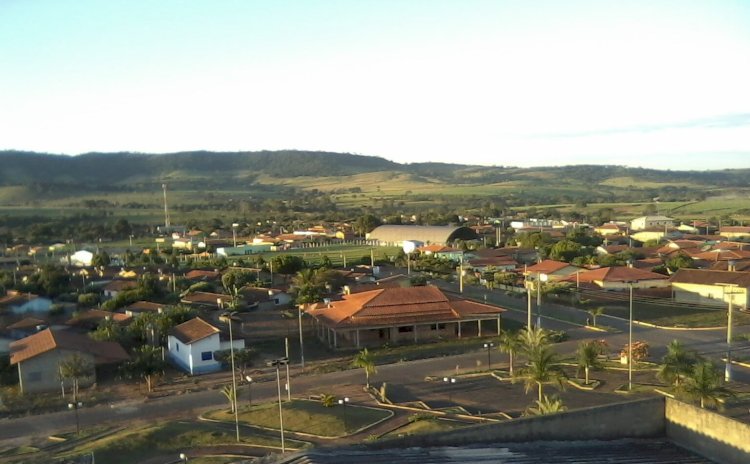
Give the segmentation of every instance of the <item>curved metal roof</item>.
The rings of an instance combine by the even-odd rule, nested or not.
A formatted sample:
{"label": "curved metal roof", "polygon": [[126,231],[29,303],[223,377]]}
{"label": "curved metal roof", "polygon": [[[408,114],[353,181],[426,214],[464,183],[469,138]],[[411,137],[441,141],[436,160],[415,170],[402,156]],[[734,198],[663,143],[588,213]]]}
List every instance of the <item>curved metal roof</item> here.
{"label": "curved metal roof", "polygon": [[446,244],[456,239],[469,240],[474,240],[479,238],[475,231],[467,227],[458,226],[426,226],[404,225],[384,225],[376,228],[368,234],[368,239],[378,240],[382,242],[393,243],[402,243],[405,241],[418,241],[427,244]]}

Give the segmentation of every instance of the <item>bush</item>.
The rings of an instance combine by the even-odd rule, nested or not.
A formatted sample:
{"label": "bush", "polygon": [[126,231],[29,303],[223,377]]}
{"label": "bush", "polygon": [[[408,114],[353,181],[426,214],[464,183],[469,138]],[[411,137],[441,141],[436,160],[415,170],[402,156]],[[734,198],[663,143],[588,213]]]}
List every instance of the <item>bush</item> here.
{"label": "bush", "polygon": [[564,331],[563,331],[552,330],[548,332],[548,339],[553,343],[557,343],[565,341],[569,339],[569,335]]}
{"label": "bush", "polygon": [[78,295],[77,302],[79,306],[86,307],[92,307],[97,305],[100,301],[98,293],[86,293]]}
{"label": "bush", "polygon": [[53,317],[63,315],[65,312],[65,308],[63,305],[57,304],[53,304],[50,308],[49,312],[49,316]]}
{"label": "bush", "polygon": [[430,420],[434,420],[435,419],[434,415],[427,413],[416,413],[409,416],[408,419],[409,422],[412,423],[420,421]]}

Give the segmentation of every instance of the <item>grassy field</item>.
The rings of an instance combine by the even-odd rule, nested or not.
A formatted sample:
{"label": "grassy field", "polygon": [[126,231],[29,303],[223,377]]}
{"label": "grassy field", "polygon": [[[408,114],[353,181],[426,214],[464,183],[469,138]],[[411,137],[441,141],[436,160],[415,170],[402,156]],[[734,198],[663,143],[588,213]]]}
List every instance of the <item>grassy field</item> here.
{"label": "grassy field", "polygon": [[[360,407],[355,405],[326,407],[317,401],[295,400],[289,402],[282,403],[285,431],[300,432],[326,437],[332,437],[343,436],[392,416],[391,412],[386,410],[366,407]],[[273,429],[279,429],[279,412],[277,403],[267,403],[254,406],[248,409],[240,410],[239,416],[241,423]],[[219,420],[230,422],[234,420],[234,415],[225,410],[211,412],[208,417]]]}
{"label": "grassy field", "polygon": [[[653,324],[674,327],[721,327],[727,325],[727,314],[726,310],[696,309],[681,307],[669,307],[646,305],[639,305],[634,307],[633,315],[636,320]],[[629,309],[624,307],[606,307],[604,313],[610,315],[625,318],[629,318]],[[734,315],[734,325],[745,325],[750,324],[750,314],[737,312]]]}
{"label": "grassy field", "polygon": [[[141,428],[124,430],[66,452],[64,456],[71,456],[94,452],[98,462],[113,464],[132,464],[160,455],[176,455],[196,447],[236,443],[233,429],[217,425],[197,422],[173,422],[154,425]],[[274,447],[280,447],[279,439],[270,434],[265,435],[255,432],[241,435],[241,444]],[[303,448],[305,443],[288,439],[286,446],[293,448]]]}

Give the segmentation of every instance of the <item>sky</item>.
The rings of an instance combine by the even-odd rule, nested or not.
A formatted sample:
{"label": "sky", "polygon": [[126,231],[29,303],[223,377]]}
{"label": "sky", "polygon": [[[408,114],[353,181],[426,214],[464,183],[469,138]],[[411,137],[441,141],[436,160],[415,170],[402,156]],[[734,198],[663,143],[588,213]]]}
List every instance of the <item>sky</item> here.
{"label": "sky", "polygon": [[403,163],[430,161],[512,166],[607,164],[675,169],[750,168],[750,0],[731,1],[427,0],[267,0],[155,1],[141,0],[0,0],[0,148],[71,154],[98,151],[170,152],[201,149],[218,151],[298,149],[357,153],[382,157]]}

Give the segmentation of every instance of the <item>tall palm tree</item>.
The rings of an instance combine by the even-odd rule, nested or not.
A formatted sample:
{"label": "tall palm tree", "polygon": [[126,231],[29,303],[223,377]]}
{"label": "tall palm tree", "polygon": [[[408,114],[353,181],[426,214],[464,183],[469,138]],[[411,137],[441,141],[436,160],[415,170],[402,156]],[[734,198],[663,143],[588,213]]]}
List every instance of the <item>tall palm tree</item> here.
{"label": "tall palm tree", "polygon": [[365,348],[356,355],[355,356],[351,364],[355,367],[364,369],[366,377],[366,386],[369,390],[370,385],[369,381],[370,375],[376,373],[377,369],[375,363],[374,358],[369,352],[367,348]]}
{"label": "tall palm tree", "polygon": [[599,354],[601,354],[601,345],[594,341],[583,341],[579,343],[576,353],[577,362],[579,367],[584,370],[585,376],[585,384],[589,385],[589,373],[590,369],[597,369],[601,367],[601,363],[598,358]]}
{"label": "tall palm tree", "polygon": [[542,398],[544,399],[535,401],[536,406],[529,407],[526,412],[527,415],[537,416],[554,414],[566,411],[567,409],[562,400],[555,396],[550,397],[546,395]]}
{"label": "tall palm tree", "polygon": [[702,361],[694,366],[690,375],[686,380],[682,390],[685,396],[694,400],[699,400],[701,409],[707,406],[717,406],[720,410],[723,406],[719,400],[723,398],[735,396],[733,392],[722,385],[722,376],[713,364],[708,361]]}
{"label": "tall palm tree", "polygon": [[559,364],[559,360],[557,355],[553,350],[546,346],[530,353],[527,366],[521,370],[521,376],[524,380],[526,393],[536,386],[538,390],[538,400],[543,402],[543,386],[546,384],[553,384],[560,389],[564,388],[563,382],[566,376],[562,368]]}
{"label": "tall palm tree", "polygon": [[227,384],[222,388],[221,392],[223,396],[225,396],[230,406],[230,413],[234,414],[236,406],[236,401],[235,391],[232,384]]}
{"label": "tall palm tree", "polygon": [[548,332],[541,328],[537,327],[532,327],[520,332],[519,336],[522,344],[522,352],[531,358],[534,354],[547,348],[550,344],[548,336]]}
{"label": "tall palm tree", "polygon": [[79,389],[79,384],[80,380],[91,376],[94,372],[94,366],[88,360],[84,358],[78,353],[75,353],[60,362],[58,366],[60,379],[65,380],[70,379],[73,383],[72,388],[73,398],[73,402],[77,404]]}
{"label": "tall palm tree", "polygon": [[501,351],[508,353],[509,357],[509,372],[512,378],[514,374],[514,356],[522,349],[522,342],[518,335],[518,334],[507,331],[503,331],[499,339],[499,347]]}
{"label": "tall palm tree", "polygon": [[699,362],[699,356],[693,351],[687,350],[679,340],[674,340],[667,345],[667,353],[662,359],[662,363],[657,374],[659,379],[671,385],[675,386],[676,389],[680,389],[684,379],[690,375],[693,371],[694,366]]}

